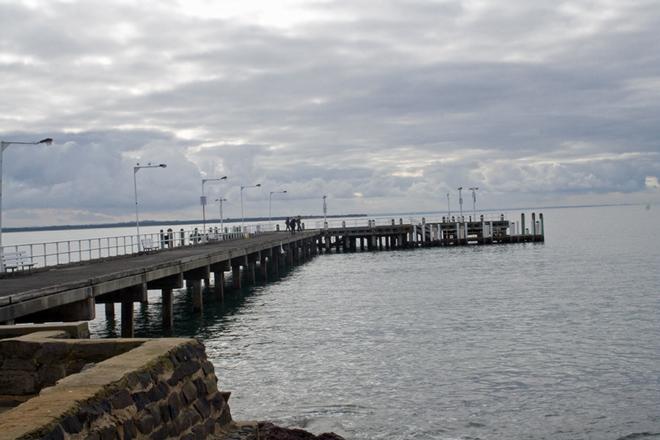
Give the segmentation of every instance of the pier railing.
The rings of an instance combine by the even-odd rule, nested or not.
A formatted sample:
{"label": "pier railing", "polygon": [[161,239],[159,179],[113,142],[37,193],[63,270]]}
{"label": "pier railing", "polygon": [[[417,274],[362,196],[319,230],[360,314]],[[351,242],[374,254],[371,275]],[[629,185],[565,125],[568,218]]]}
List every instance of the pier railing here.
{"label": "pier railing", "polygon": [[136,235],[127,235],[32,243],[11,245],[2,247],[2,255],[17,254],[25,256],[24,260],[30,262],[29,267],[44,267],[83,262],[112,257],[121,256],[185,246],[191,246],[205,244],[210,242],[237,239],[247,238],[263,232],[266,228],[261,225],[252,225],[244,227],[242,232],[240,227],[225,228],[225,233],[216,228],[209,228],[205,234],[197,228],[187,230],[181,229],[177,231],[170,230],[153,233],[140,234],[140,247]]}

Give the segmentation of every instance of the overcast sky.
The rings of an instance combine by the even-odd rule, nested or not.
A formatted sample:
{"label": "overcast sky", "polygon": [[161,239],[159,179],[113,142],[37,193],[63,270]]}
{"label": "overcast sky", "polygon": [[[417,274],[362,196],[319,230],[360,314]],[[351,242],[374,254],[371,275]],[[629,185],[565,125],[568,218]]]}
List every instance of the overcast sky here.
{"label": "overcast sky", "polygon": [[657,0],[596,0],[330,1],[184,0],[134,1],[88,0],[80,1],[0,0],[0,139],[24,142],[54,137],[53,146],[12,146],[4,152],[3,224],[7,226],[105,222],[133,219],[133,164],[167,162],[167,169],[140,170],[138,180],[142,218],[200,218],[201,179],[228,176],[227,182],[205,186],[210,199],[227,196],[226,215],[240,217],[239,186],[261,183],[264,188],[247,190],[246,215],[268,215],[268,192],[286,189],[289,194],[273,196],[274,215],[321,213],[321,195],[328,194],[329,213],[370,213],[446,209],[448,191],[456,208],[458,186],[479,186],[478,204],[485,208],[595,203],[660,203],[660,8]]}

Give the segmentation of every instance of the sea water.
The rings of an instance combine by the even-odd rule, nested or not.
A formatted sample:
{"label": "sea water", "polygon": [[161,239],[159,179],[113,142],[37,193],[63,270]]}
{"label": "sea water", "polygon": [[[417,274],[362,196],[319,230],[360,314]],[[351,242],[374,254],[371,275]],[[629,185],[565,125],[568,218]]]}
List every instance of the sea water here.
{"label": "sea water", "polygon": [[[660,438],[660,209],[637,207],[544,209],[546,243],[453,247],[321,255],[285,274],[281,280],[230,294],[222,304],[207,294],[203,316],[193,315],[191,301],[185,289],[176,293],[174,335],[195,337],[203,340],[223,390],[233,391],[230,403],[235,420],[267,419],[283,425],[303,427],[313,432],[334,431],[350,439],[585,439]],[[136,336],[162,336],[160,294],[151,291],[149,305],[136,305]],[[102,307],[91,327],[97,337],[117,336],[121,323],[105,321]]]}

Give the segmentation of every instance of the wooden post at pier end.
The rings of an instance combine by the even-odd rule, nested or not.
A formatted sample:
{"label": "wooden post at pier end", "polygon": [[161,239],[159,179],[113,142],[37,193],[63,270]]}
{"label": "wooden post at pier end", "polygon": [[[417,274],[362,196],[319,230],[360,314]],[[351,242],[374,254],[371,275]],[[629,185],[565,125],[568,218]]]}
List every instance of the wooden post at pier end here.
{"label": "wooden post at pier end", "polygon": [[106,303],[105,306],[105,317],[107,321],[111,321],[115,319],[115,308],[114,303]]}
{"label": "wooden post at pier end", "polygon": [[173,290],[170,288],[162,289],[162,322],[164,330],[171,330],[173,327],[174,318],[173,320]]}
{"label": "wooden post at pier end", "polygon": [[121,301],[121,338],[134,338],[134,316],[133,301]]}
{"label": "wooden post at pier end", "polygon": [[178,273],[178,274],[151,281],[147,283],[147,289],[151,289],[153,290],[160,289],[162,297],[162,322],[164,330],[171,330],[173,327],[173,290],[183,288],[184,282],[183,273]]}
{"label": "wooden post at pier end", "polygon": [[203,300],[202,279],[198,280],[193,280],[189,283],[192,295],[192,299],[193,311],[201,314],[203,311]]}

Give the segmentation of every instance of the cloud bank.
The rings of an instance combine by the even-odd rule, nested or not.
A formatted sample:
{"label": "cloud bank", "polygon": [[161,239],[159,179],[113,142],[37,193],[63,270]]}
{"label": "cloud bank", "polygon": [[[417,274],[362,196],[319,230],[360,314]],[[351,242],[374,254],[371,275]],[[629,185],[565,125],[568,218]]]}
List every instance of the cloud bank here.
{"label": "cloud bank", "polygon": [[261,183],[264,189],[246,191],[247,215],[267,215],[269,191],[288,190],[285,199],[273,204],[274,215],[321,213],[321,196],[327,193],[330,213],[382,212],[445,209],[447,191],[456,201],[456,186],[479,186],[479,203],[483,208],[551,204],[636,202],[659,201],[657,182],[660,174],[660,54],[657,41],[660,13],[655,1],[582,0],[552,3],[526,0],[402,1],[220,2],[47,1],[0,1],[0,137],[4,140],[36,140],[49,136],[57,140],[52,147],[12,146],[4,153],[3,213],[6,226],[127,220],[133,216],[133,165],[137,162],[167,162],[167,170],[141,170],[138,176],[144,218],[200,218],[201,178],[228,175],[228,181],[207,187],[208,198],[228,197],[227,215],[239,217],[239,185]]}

